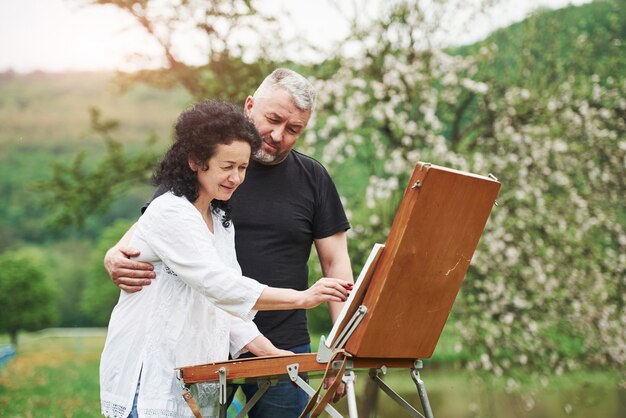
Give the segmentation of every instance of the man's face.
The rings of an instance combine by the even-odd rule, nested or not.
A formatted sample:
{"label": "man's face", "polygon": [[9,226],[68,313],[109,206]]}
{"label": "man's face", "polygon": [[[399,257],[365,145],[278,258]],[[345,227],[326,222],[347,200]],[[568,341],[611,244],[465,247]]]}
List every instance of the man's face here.
{"label": "man's face", "polygon": [[255,99],[251,95],[247,98],[244,106],[246,115],[255,125],[263,139],[260,149],[253,155],[253,159],[261,163],[270,165],[282,162],[286,157],[305,128],[310,117],[311,111],[302,111],[296,107],[289,93],[283,89],[278,89],[269,96]]}

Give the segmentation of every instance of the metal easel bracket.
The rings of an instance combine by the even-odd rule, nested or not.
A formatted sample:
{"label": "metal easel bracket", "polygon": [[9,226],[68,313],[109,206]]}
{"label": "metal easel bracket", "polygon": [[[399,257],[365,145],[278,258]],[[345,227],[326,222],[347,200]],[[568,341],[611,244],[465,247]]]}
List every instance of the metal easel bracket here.
{"label": "metal easel bracket", "polygon": [[370,377],[378,386],[385,393],[400,406],[406,410],[412,417],[427,418],[432,418],[432,412],[426,411],[426,406],[425,409],[426,416],[424,416],[382,380],[382,376],[384,376],[387,372],[387,367],[382,365],[380,369],[370,369],[369,373]]}
{"label": "metal easel bracket", "polygon": [[218,371],[219,379],[219,404],[222,405],[226,405],[227,401],[227,394],[226,373],[226,369],[225,367],[221,367]]}
{"label": "metal easel bracket", "polygon": [[[239,413],[236,418],[244,418],[247,414],[263,395],[267,391],[270,386],[274,385],[279,381],[276,379],[272,379],[268,378],[266,379],[259,379],[257,382],[259,388]],[[227,372],[225,367],[221,367],[218,371],[219,377],[219,394],[220,418],[225,417],[228,406],[227,403],[227,380],[226,378]]]}
{"label": "metal easel bracket", "polygon": [[417,389],[420,399],[426,418],[433,418],[433,414],[426,391],[424,382],[420,376],[419,371],[423,366],[422,360],[417,359],[414,363],[414,365],[411,371],[411,375],[412,379],[416,385]]}
{"label": "metal easel bracket", "polygon": [[336,343],[330,349],[339,349],[343,348],[348,339],[355,330],[356,328],[363,319],[368,310],[365,305],[360,305],[359,307],[350,320],[346,325],[344,329],[336,340]]}
{"label": "metal easel bracket", "polygon": [[320,339],[319,345],[317,353],[316,359],[318,363],[327,363],[329,362],[333,352],[331,348],[328,348],[325,342],[326,342],[326,338],[323,334]]}
{"label": "metal easel bracket", "polygon": [[363,319],[368,310],[365,305],[360,305],[357,310],[350,319],[342,331],[336,339],[334,344],[329,348],[326,344],[326,340],[325,335],[321,337],[317,355],[317,361],[320,363],[328,363],[334,351],[338,349],[342,349],[350,336],[354,332],[356,328]]}
{"label": "metal easel bracket", "polygon": [[218,371],[219,383],[219,418],[226,418],[227,410],[228,406],[227,403],[227,399],[226,368],[221,366]]}
{"label": "metal easel bracket", "polygon": [[[305,381],[298,375],[299,365],[298,363],[287,365],[287,369],[290,380],[307,393],[308,396],[311,397],[315,396],[315,390]],[[324,409],[331,417],[336,418],[343,418],[341,414],[339,414],[337,410],[330,405],[327,404]]]}

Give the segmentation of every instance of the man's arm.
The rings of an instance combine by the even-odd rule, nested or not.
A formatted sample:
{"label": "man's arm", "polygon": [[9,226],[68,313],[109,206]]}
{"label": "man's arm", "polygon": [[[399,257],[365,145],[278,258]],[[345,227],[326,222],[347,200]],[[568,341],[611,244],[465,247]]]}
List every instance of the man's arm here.
{"label": "man's arm", "polygon": [[[344,279],[353,283],[354,281],[347,245],[347,235],[345,231],[341,231],[329,237],[315,240],[316,249],[324,276]],[[334,323],[338,317],[343,307],[344,302],[328,302],[332,322]],[[345,395],[345,386],[342,382],[337,390],[332,402],[337,402],[341,397]],[[328,389],[333,382],[335,378],[326,378],[324,382],[324,388]]]}
{"label": "man's arm", "polygon": [[[352,282],[354,282],[350,259],[349,257],[347,243],[347,233],[343,231],[325,238],[315,240],[315,245],[324,277],[329,277],[338,278]],[[329,302],[329,309],[332,322],[334,323],[340,313],[343,306],[343,302]]]}
{"label": "man's arm", "polygon": [[116,245],[109,249],[106,253],[104,259],[104,266],[112,280],[118,287],[127,292],[133,293],[141,290],[143,286],[150,285],[152,280],[156,276],[153,271],[153,266],[148,263],[131,260],[130,258],[139,256],[139,251],[128,246],[135,230],[137,224],[133,224]]}

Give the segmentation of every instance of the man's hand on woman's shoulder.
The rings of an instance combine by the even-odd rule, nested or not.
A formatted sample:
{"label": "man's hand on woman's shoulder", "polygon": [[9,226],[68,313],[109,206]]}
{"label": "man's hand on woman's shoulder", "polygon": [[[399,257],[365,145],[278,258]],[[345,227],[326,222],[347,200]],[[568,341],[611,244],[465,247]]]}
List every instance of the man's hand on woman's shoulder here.
{"label": "man's hand on woman's shoulder", "polygon": [[157,277],[153,270],[153,266],[149,263],[132,260],[130,258],[139,256],[140,252],[136,249],[124,246],[114,246],[106,252],[104,259],[104,266],[115,285],[126,292],[133,293],[141,290],[143,286],[151,285],[151,280]]}

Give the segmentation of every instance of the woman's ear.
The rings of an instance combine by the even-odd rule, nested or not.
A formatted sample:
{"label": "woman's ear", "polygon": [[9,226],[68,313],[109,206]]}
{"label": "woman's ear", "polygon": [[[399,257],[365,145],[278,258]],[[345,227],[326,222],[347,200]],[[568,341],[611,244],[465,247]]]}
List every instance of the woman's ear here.
{"label": "woman's ear", "polygon": [[189,155],[188,160],[188,164],[190,168],[193,172],[197,172],[198,170],[198,166],[193,157]]}

